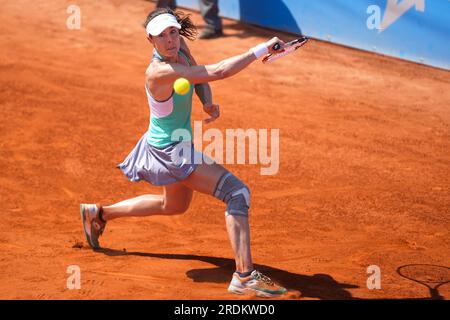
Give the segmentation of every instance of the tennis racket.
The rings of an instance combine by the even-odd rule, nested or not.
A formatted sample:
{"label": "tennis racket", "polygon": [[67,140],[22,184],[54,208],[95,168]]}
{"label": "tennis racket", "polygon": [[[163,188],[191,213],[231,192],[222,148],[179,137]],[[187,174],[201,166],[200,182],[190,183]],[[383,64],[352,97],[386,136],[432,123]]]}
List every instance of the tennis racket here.
{"label": "tennis racket", "polygon": [[[285,56],[295,51],[301,47],[309,41],[309,38],[302,36],[302,37],[291,41],[285,44],[283,50],[278,53],[272,53],[265,56],[262,61],[264,64],[268,64]],[[272,49],[275,50],[280,50],[281,48],[281,43],[277,43],[273,45]]]}
{"label": "tennis racket", "polygon": [[426,286],[429,290],[430,294],[430,299],[440,300],[445,299],[439,293],[438,288],[450,282],[450,269],[449,267],[433,265],[421,264],[413,264],[409,265],[402,266],[397,269],[398,274],[405,278]]}

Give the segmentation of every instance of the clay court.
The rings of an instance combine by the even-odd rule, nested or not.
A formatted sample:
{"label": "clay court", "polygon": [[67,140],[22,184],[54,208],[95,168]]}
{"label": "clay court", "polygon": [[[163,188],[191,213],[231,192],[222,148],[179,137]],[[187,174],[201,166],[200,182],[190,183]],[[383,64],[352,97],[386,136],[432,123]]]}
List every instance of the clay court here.
{"label": "clay court", "polygon": [[[81,202],[112,203],[146,193],[161,193],[162,189],[143,182],[131,183],[115,166],[125,158],[148,127],[149,111],[144,89],[144,73],[152,54],[141,24],[155,3],[137,0],[77,1],[82,13],[81,30],[67,30],[66,23],[68,2],[19,0],[3,3],[1,12],[0,101],[2,113],[0,163],[2,169],[0,195],[3,208],[0,223],[0,299],[249,299],[229,294],[226,289],[234,268],[234,261],[225,226],[223,202],[196,192],[190,209],[183,215],[120,219],[109,222],[101,241],[104,250],[96,253],[89,248],[83,234],[79,210]],[[256,267],[290,290],[289,299],[414,299],[431,297],[426,287],[401,277],[396,269],[409,264],[450,265],[450,74],[446,71],[313,40],[299,52],[267,65],[256,62],[235,77],[211,84],[215,102],[221,105],[221,117],[204,128],[280,129],[280,165],[278,175],[260,176],[261,165],[225,165],[246,183],[252,190],[251,226],[253,255]],[[276,35],[287,41],[294,36],[225,20],[225,38],[189,42],[191,51],[199,64],[210,64],[244,52],[249,48]],[[66,286],[68,265],[78,265],[81,270],[81,290],[69,290]],[[366,285],[370,264],[381,268],[381,290],[369,290]],[[198,99],[194,98],[192,119],[199,120],[206,118]],[[448,283],[439,288],[439,295],[450,300],[450,287]],[[194,21],[201,27],[204,22],[198,13],[192,12]]]}

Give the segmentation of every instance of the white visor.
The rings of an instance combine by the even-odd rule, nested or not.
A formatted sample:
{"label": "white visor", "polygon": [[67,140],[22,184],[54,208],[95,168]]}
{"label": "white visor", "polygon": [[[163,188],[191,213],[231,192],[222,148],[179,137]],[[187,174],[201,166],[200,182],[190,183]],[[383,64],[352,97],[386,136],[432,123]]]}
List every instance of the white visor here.
{"label": "white visor", "polygon": [[176,29],[181,29],[181,25],[177,21],[176,17],[171,14],[167,13],[163,14],[161,14],[152,19],[147,25],[146,30],[146,31],[148,35],[157,36],[167,28],[172,26],[178,28]]}

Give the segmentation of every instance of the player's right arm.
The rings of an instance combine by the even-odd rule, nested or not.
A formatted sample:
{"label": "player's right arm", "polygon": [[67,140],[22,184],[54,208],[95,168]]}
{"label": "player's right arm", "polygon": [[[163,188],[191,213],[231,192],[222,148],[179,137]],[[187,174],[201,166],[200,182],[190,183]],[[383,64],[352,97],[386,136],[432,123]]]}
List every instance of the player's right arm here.
{"label": "player's right arm", "polygon": [[[248,51],[248,52],[223,60],[215,64],[200,66],[187,66],[175,63],[162,63],[152,70],[151,78],[156,81],[161,85],[168,84],[172,84],[177,78],[185,78],[194,84],[204,83],[224,79],[232,76],[241,71],[257,59],[255,55],[252,51]],[[265,43],[269,53],[275,52],[271,47],[276,43],[284,44],[281,40],[276,37]]]}

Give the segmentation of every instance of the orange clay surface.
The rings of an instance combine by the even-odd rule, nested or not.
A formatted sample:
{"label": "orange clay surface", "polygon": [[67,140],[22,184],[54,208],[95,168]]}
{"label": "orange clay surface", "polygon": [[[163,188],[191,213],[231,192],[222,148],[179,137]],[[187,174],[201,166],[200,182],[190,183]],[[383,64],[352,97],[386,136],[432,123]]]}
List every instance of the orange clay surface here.
{"label": "orange clay surface", "polygon": [[[149,113],[144,88],[144,73],[152,51],[141,24],[155,3],[143,1],[76,1],[81,9],[81,30],[68,30],[66,25],[68,1],[52,0],[42,1],[17,0],[4,2],[0,14],[0,104],[1,108],[0,145],[0,196],[2,208],[0,223],[0,299],[249,299],[228,294],[226,290],[235,266],[224,222],[225,204],[207,195],[195,193],[191,206],[184,215],[118,219],[109,223],[101,240],[105,251],[95,252],[88,247],[82,231],[79,209],[80,202],[97,202],[108,204],[146,193],[161,193],[163,189],[143,182],[131,183],[115,166],[124,159],[147,128]],[[222,116],[207,128],[280,129],[280,166],[278,175],[260,176],[261,165],[224,165],[252,189],[251,223],[253,255],[256,267],[290,290],[288,299],[333,299],[428,298],[430,293],[426,287],[398,276],[396,269],[403,265],[417,263],[450,266],[450,76],[449,72],[313,40],[300,51],[268,66],[256,62],[235,77],[211,84],[215,102],[221,104]],[[199,64],[213,63],[237,54],[275,35],[289,41],[293,36],[244,25],[234,21],[225,20],[225,38],[188,42]],[[379,265],[382,275],[380,290],[369,290],[366,285],[369,265]],[[67,290],[68,265],[78,265],[81,270],[81,290]],[[192,120],[206,119],[198,99],[194,98]],[[439,288],[442,297],[450,299],[450,284]],[[196,12],[192,18],[201,28],[204,22]]]}

